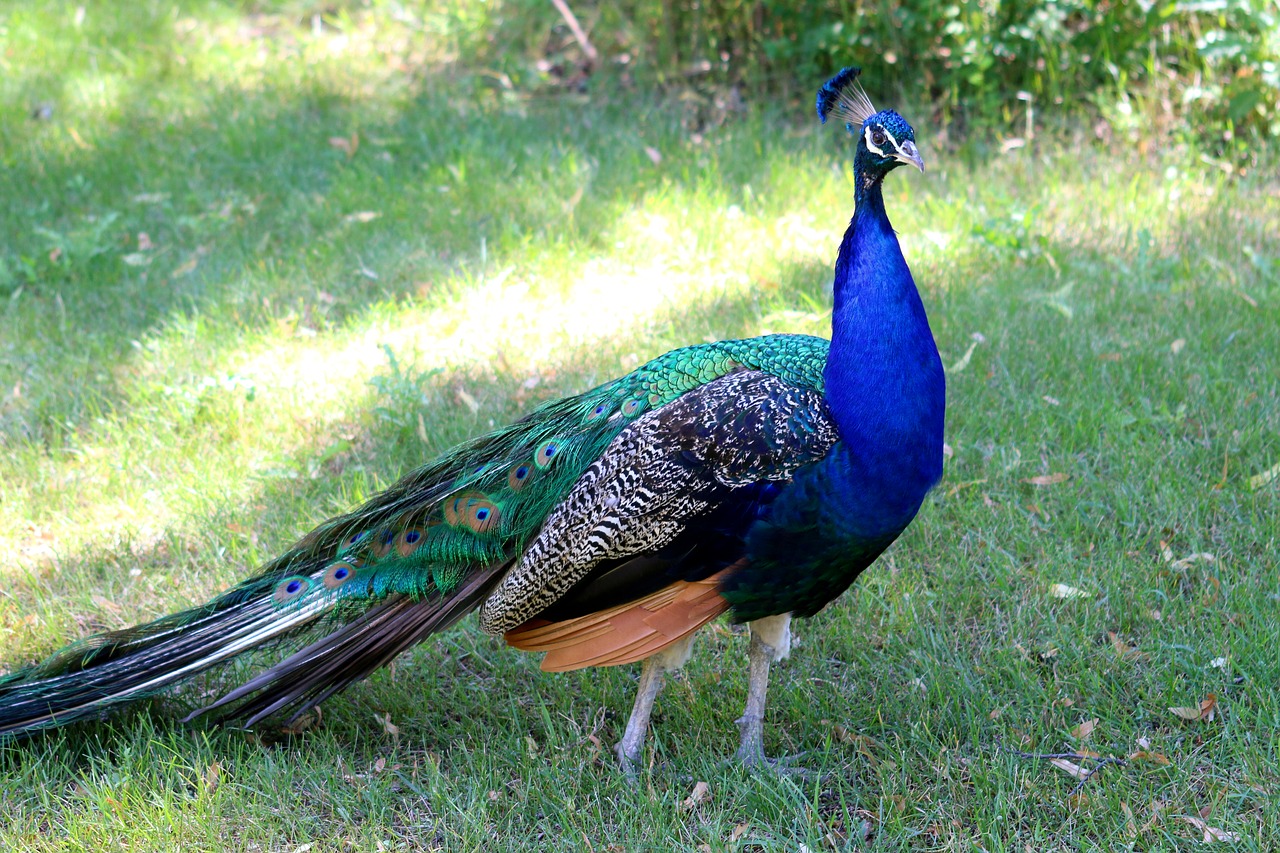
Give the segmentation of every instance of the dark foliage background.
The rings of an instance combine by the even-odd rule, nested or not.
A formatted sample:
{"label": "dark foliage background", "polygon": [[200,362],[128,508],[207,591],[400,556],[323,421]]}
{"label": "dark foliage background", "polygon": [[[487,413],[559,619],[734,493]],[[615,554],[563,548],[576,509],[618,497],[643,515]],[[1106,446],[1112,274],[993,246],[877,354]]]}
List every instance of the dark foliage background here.
{"label": "dark foliage background", "polygon": [[467,11],[457,32],[469,42],[458,48],[519,86],[537,83],[591,86],[603,77],[695,89],[729,88],[732,97],[789,96],[845,64],[861,64],[882,92],[892,85],[899,97],[964,130],[988,132],[1021,127],[1029,106],[1039,122],[1093,117],[1086,126],[1102,137],[1118,131],[1142,138],[1176,138],[1206,145],[1220,153],[1243,152],[1260,137],[1280,137],[1280,5],[1270,0],[1186,0],[1172,3],[1141,0],[958,0],[948,3],[906,0],[572,0],[569,5],[599,57],[594,70],[562,14],[550,0],[502,0]]}

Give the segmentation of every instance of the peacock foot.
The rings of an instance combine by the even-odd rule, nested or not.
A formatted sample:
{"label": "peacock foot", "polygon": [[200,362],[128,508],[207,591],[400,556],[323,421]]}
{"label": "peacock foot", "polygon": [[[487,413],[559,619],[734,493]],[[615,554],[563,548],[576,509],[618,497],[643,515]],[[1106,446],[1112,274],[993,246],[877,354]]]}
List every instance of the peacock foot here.
{"label": "peacock foot", "polygon": [[736,721],[742,733],[741,743],[736,755],[737,762],[750,770],[768,769],[779,775],[794,776],[807,779],[818,779],[821,774],[803,767],[794,766],[793,762],[801,760],[807,753],[803,753],[771,759],[765,754],[763,746],[762,720],[758,717],[749,718],[745,715]]}
{"label": "peacock foot", "polygon": [[626,738],[616,745],[614,750],[617,756],[620,769],[629,780],[634,781],[642,767],[641,760],[641,744],[628,745]]}

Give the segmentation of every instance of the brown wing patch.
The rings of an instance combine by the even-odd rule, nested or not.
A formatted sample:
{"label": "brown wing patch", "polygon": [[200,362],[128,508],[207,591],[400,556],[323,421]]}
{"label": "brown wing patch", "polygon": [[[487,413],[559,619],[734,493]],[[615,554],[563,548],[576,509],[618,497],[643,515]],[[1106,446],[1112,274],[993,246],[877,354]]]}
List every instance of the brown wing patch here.
{"label": "brown wing patch", "polygon": [[506,642],[519,650],[547,652],[540,668],[550,672],[574,670],[591,666],[612,666],[642,660],[690,635],[728,609],[730,605],[719,593],[720,581],[735,569],[735,564],[703,580],[692,582],[681,580],[637,600],[572,619],[555,622],[539,619],[531,620],[505,634]]}

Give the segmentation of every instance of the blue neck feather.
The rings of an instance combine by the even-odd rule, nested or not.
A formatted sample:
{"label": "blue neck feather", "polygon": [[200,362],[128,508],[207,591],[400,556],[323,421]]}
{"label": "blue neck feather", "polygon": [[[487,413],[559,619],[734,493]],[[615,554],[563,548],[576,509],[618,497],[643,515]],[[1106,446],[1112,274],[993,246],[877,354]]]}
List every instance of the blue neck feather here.
{"label": "blue neck feather", "polygon": [[887,529],[910,522],[928,490],[941,478],[945,384],[942,366],[920,297],[885,210],[881,187],[882,174],[869,176],[864,162],[855,162],[856,210],[839,250],[835,271],[833,337],[825,373],[826,396],[843,441],[849,451],[858,486],[851,511],[868,513]]}

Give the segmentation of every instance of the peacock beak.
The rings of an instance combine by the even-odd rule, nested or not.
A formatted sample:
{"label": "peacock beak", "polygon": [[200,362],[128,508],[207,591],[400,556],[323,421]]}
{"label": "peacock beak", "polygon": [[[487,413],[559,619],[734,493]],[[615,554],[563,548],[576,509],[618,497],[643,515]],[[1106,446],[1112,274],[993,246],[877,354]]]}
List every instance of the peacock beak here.
{"label": "peacock beak", "polygon": [[922,173],[925,171],[923,161],[915,145],[912,141],[908,140],[899,145],[893,156],[897,160],[902,163],[912,165],[919,169]]}

